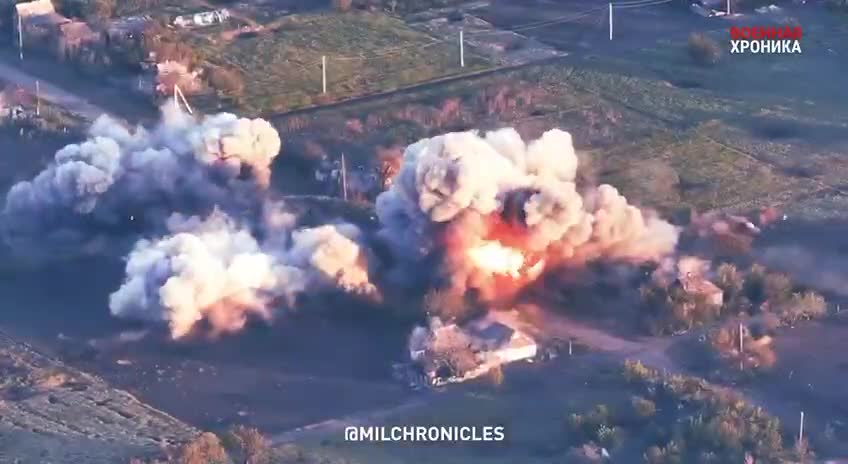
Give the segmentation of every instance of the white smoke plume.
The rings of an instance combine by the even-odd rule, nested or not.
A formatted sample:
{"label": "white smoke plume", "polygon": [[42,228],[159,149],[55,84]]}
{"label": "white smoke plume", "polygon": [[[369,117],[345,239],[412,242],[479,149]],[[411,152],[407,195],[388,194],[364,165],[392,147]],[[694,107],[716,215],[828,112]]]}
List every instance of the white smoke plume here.
{"label": "white smoke plume", "polygon": [[130,130],[105,115],[94,122],[85,141],[67,146],[57,152],[52,163],[32,180],[16,183],[8,193],[4,209],[6,238],[14,245],[36,242],[39,248],[59,239],[74,244],[96,234],[108,233],[125,234],[128,229],[146,226],[160,226],[172,211],[182,211],[190,213],[208,211],[215,206],[241,211],[255,203],[255,193],[267,187],[270,176],[270,164],[280,151],[281,141],[275,129],[266,121],[259,119],[250,120],[224,113],[199,120],[165,105],[161,122],[150,130],[140,127]]}
{"label": "white smoke plume", "polygon": [[384,236],[400,257],[416,262],[439,252],[447,254],[445,261],[454,285],[466,285],[481,290],[493,281],[480,275],[480,253],[473,253],[476,263],[469,262],[467,249],[496,242],[515,250],[519,257],[491,249],[494,268],[540,263],[540,257],[549,264],[571,259],[584,260],[602,258],[635,262],[658,260],[673,251],[677,243],[678,229],[650,212],[632,206],[613,186],[582,187],[575,182],[579,162],[569,133],[558,130],[547,131],[540,139],[525,143],[513,128],[480,134],[476,132],[452,133],[417,142],[406,149],[400,170],[390,189],[379,196],[376,205]]}
{"label": "white smoke plume", "polygon": [[215,333],[235,332],[243,328],[250,317],[272,320],[276,308],[292,308],[299,293],[336,287],[356,293],[373,294],[377,289],[369,282],[366,255],[357,241],[361,232],[351,224],[329,225],[292,231],[290,240],[279,227],[268,227],[278,235],[264,242],[257,239],[252,231],[217,209],[212,214],[204,218],[174,215],[166,222],[170,235],[153,240],[140,240],[128,257],[125,282],[110,298],[110,310],[114,316],[167,322],[173,338],[181,338],[201,323],[208,325]]}

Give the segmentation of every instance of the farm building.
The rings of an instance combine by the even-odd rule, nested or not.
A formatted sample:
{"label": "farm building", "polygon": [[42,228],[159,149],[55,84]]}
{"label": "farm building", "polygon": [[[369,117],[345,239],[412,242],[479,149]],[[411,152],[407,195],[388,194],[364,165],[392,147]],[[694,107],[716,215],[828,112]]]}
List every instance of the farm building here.
{"label": "farm building", "polygon": [[203,27],[226,22],[230,17],[230,12],[226,9],[219,9],[195,14],[178,16],[174,19],[173,24],[179,27]]}
{"label": "farm building", "polygon": [[14,39],[16,44],[22,38],[25,47],[30,44],[43,45],[55,35],[60,25],[71,21],[69,19],[56,12],[52,0],[35,0],[24,3],[19,3],[15,5],[13,22],[15,35]]}
{"label": "farm building", "polygon": [[[417,378],[409,379],[411,383],[437,386],[464,381],[479,377],[503,365],[523,360],[530,360],[535,358],[539,352],[537,343],[533,338],[512,326],[509,320],[493,312],[460,326],[456,324],[445,324],[437,318],[432,319],[429,328],[417,327],[411,335],[409,342],[409,355],[412,362],[412,367],[404,372],[414,372]],[[403,370],[399,368],[399,376],[404,377]]]}
{"label": "farm building", "polygon": [[14,12],[15,38],[15,43],[22,42],[23,48],[39,49],[53,54],[60,59],[66,59],[78,56],[82,49],[100,43],[102,38],[101,34],[95,31],[84,22],[72,20],[56,12],[51,0],[37,0],[29,2],[16,4]]}

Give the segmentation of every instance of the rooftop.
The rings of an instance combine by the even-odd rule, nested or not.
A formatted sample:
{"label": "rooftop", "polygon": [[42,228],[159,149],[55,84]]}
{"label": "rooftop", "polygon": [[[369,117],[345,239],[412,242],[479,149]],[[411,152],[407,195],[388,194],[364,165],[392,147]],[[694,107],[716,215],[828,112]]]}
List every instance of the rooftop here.
{"label": "rooftop", "polygon": [[19,3],[15,5],[16,14],[23,18],[46,15],[56,14],[55,8],[51,0],[35,0],[23,3]]}

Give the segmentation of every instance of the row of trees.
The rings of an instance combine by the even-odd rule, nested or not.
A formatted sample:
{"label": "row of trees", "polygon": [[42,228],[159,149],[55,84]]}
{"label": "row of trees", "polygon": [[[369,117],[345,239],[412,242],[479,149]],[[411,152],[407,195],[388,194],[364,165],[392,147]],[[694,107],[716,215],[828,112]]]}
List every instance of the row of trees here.
{"label": "row of trees", "polygon": [[381,10],[388,11],[392,13],[402,13],[406,14],[434,8],[443,8],[462,3],[460,0],[331,0],[332,7],[339,11],[345,12],[353,8],[369,10]]}
{"label": "row of trees", "polygon": [[[568,422],[578,445],[597,444],[613,452],[629,442],[628,451],[640,446],[644,461],[650,464],[717,463],[785,463],[803,461],[808,452],[803,443],[793,448],[785,445],[778,420],[770,416],[760,408],[753,407],[734,395],[712,387],[702,379],[680,375],[666,375],[636,362],[626,362],[621,375],[635,395],[615,407],[600,404],[585,413],[571,415]],[[581,446],[575,449],[569,462],[594,462],[583,457],[592,447]]]}
{"label": "row of trees", "polygon": [[814,292],[794,285],[788,275],[782,273],[768,272],[762,265],[755,265],[743,272],[732,264],[724,263],[717,269],[715,284],[723,291],[723,301],[721,305],[712,304],[705,296],[696,292],[688,292],[680,285],[661,286],[654,282],[644,284],[640,289],[643,306],[643,321],[650,332],[656,334],[667,334],[679,330],[686,330],[715,321],[725,316],[760,316],[772,326],[792,325],[802,320],[818,318],[827,314],[827,304],[822,296]]}
{"label": "row of trees", "polygon": [[164,455],[155,457],[131,459],[130,464],[271,464],[295,463],[300,464],[344,464],[344,462],[315,457],[299,448],[292,446],[273,448],[267,439],[261,432],[254,428],[242,426],[236,426],[219,435],[208,432],[201,433],[191,441],[180,446],[165,450]]}

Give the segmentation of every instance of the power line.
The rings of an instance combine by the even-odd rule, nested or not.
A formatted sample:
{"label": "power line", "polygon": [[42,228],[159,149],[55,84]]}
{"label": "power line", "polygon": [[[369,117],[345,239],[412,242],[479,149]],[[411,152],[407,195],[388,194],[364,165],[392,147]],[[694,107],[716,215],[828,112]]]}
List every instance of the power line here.
{"label": "power line", "polygon": [[612,4],[614,8],[619,9],[624,9],[639,8],[659,5],[671,2],[672,0],[654,0],[647,3],[633,4],[621,5],[614,3]]}
{"label": "power line", "polygon": [[606,6],[602,7],[599,7],[584,11],[562,16],[548,20],[536,22],[509,28],[485,31],[480,31],[468,34],[474,36],[492,34],[497,34],[507,32],[517,32],[529,30],[574,21],[590,15],[593,13],[606,9]]}

